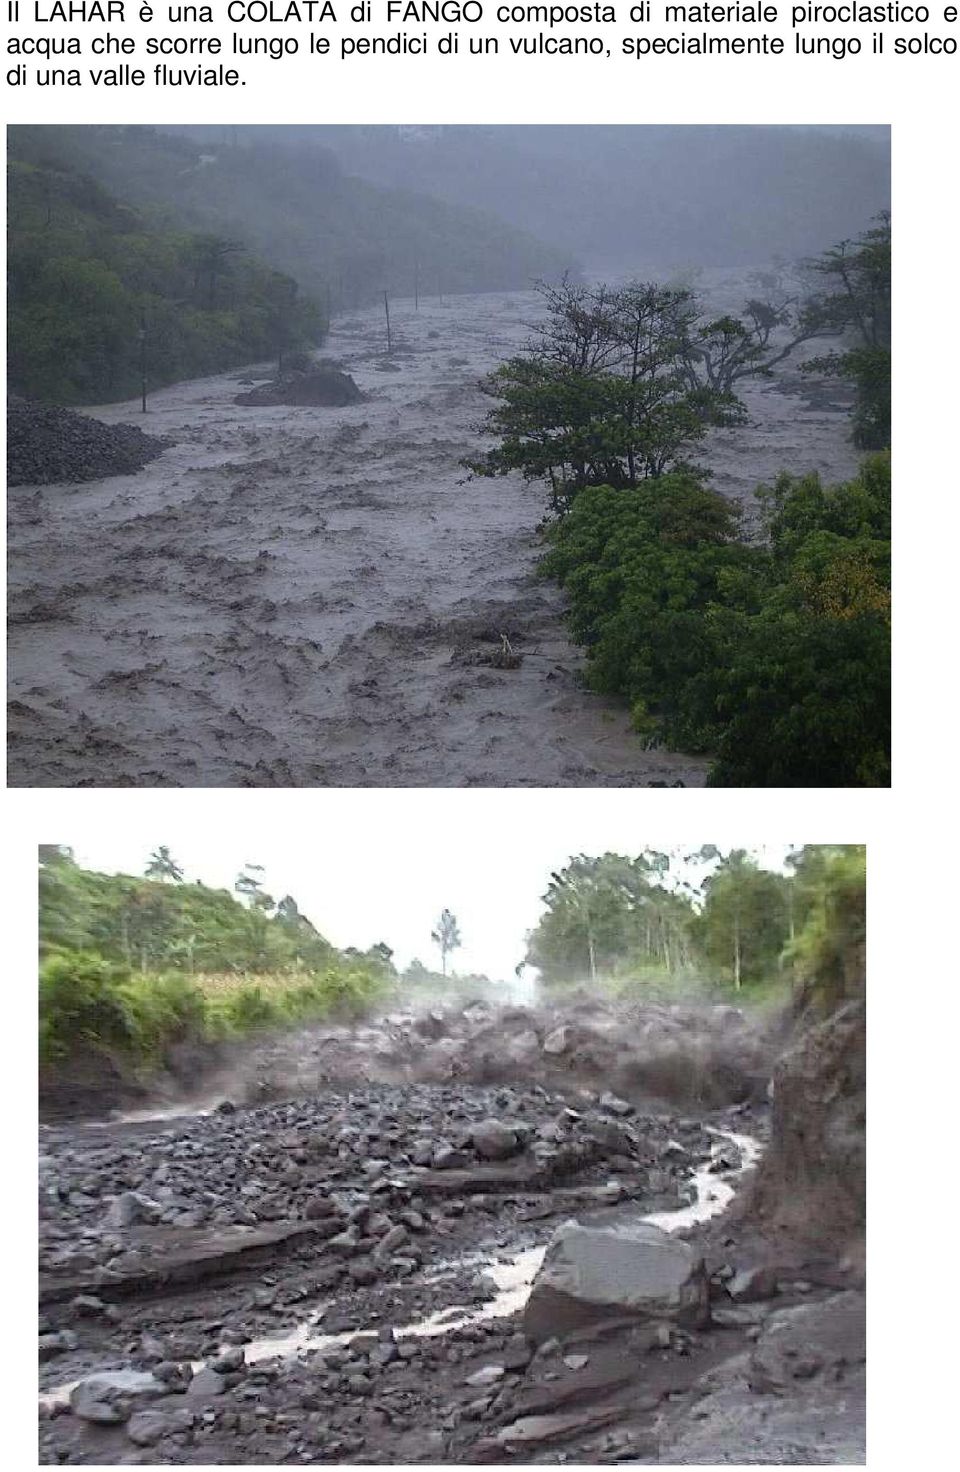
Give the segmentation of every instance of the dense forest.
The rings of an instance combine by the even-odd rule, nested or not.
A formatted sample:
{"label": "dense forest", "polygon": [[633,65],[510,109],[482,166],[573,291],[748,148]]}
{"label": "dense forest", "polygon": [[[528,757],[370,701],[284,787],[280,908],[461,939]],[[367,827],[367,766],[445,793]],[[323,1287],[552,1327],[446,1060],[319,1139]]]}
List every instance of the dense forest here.
{"label": "dense forest", "polygon": [[[741,315],[710,319],[689,289],[635,282],[621,287],[543,286],[546,318],[525,352],[502,364],[485,384],[495,403],[486,424],[499,443],[469,465],[481,477],[519,473],[547,485],[553,514],[541,569],[568,590],[572,632],[587,648],[590,679],[596,689],[627,699],[642,738],[713,756],[712,785],[881,786],[890,782],[890,220],[884,214],[861,234],[806,264],[814,289],[801,299],[769,296],[747,302]],[[816,474],[781,473],[774,485],[758,488],[759,528],[743,527],[742,508],[710,487],[708,471],[693,458],[711,426],[736,427],[747,415],[737,387],[748,378],[765,377],[797,347],[825,338],[832,350],[802,362],[800,372],[846,378],[853,390],[851,438],[870,454],[850,482],[824,487]]]}
{"label": "dense forest", "polygon": [[78,866],[69,849],[47,844],[40,849],[40,1011],[41,1061],[50,1064],[81,1046],[113,1048],[134,1058],[155,1060],[172,1041],[188,1036],[216,1038],[313,1016],[351,1016],[363,1014],[393,974],[388,947],[379,946],[367,953],[339,952],[317,932],[289,894],[277,900],[265,893],[256,865],[240,870],[233,893],[183,881],[182,871],[164,846],[152,854],[143,877],[95,873]]}
{"label": "dense forest", "polygon": [[96,182],[160,230],[218,236],[238,243],[289,276],[329,314],[369,303],[385,291],[403,296],[494,290],[525,289],[538,275],[556,275],[573,261],[572,256],[486,212],[409,191],[382,187],[346,176],[333,154],[317,146],[290,147],[271,137],[235,128],[220,128],[206,145],[158,128],[80,127],[22,127],[9,130],[9,149],[15,159],[40,167],[50,159]]}
{"label": "dense forest", "polygon": [[144,378],[154,387],[318,344],[327,325],[321,307],[301,294],[296,281],[249,252],[240,241],[220,233],[203,233],[156,222],[117,198],[45,143],[42,149],[25,148],[21,130],[11,128],[8,164],[8,376],[12,387],[28,396],[69,405],[120,399],[139,393]]}
{"label": "dense forest", "polygon": [[[853,930],[862,937],[865,924],[865,849],[855,846],[806,845],[788,853],[783,870],[767,868],[746,850],[705,845],[693,853],[645,851],[634,858],[608,852],[600,857],[578,856],[552,878],[543,898],[544,913],[528,940],[528,963],[538,968],[543,986],[552,991],[583,982],[625,996],[668,995],[701,986],[717,996],[730,991],[745,1000],[779,994],[799,976],[817,973],[817,987],[829,987],[830,967],[825,953],[835,942],[846,952]],[[835,916],[843,911],[842,927]]]}

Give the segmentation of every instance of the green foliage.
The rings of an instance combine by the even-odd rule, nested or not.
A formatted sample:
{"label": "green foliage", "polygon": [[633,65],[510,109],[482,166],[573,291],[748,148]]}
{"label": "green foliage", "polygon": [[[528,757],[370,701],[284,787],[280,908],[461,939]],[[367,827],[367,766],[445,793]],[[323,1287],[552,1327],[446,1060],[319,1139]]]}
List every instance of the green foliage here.
{"label": "green foliage", "polygon": [[689,928],[693,912],[690,892],[684,892],[670,876],[671,856],[648,850],[634,860],[610,852],[598,858],[579,855],[560,872],[554,873],[543,899],[545,913],[528,939],[527,963],[537,967],[547,985],[619,977],[619,986],[642,977],[672,975],[690,966]]}
{"label": "green foliage", "polygon": [[833,288],[817,304],[823,324],[855,341],[847,350],[807,361],[803,368],[847,379],[854,386],[853,441],[860,448],[870,450],[888,449],[891,442],[891,221],[886,212],[855,241],[844,241],[810,264]]}
{"label": "green foliage", "polygon": [[557,274],[570,262],[566,254],[491,214],[394,187],[382,188],[344,173],[329,150],[318,147],[311,133],[304,143],[289,129],[217,129],[200,141],[147,126],[15,127],[8,132],[18,156],[37,163],[54,154],[142,212],[146,218],[178,233],[244,242],[314,299],[338,313],[382,298],[382,292],[411,297],[417,280],[421,296],[524,288],[540,274]]}
{"label": "green foliage", "polygon": [[483,382],[483,389],[498,402],[488,415],[486,427],[501,443],[468,464],[477,475],[494,476],[520,471],[526,479],[544,479],[550,483],[553,508],[563,513],[586,486],[636,487],[645,480],[685,466],[685,456],[711,425],[739,423],[744,409],[726,385],[701,380],[688,343],[697,326],[689,291],[636,282],[616,291],[603,287],[590,288],[564,280],[559,286],[538,285],[548,313],[526,352],[505,362]]}
{"label": "green foliage", "polygon": [[[82,869],[62,846],[44,845],[40,856],[40,1054],[45,1067],[67,1060],[78,1049],[118,1053],[136,1065],[156,1066],[169,1047],[184,1041],[206,1042],[318,1018],[352,1019],[364,1016],[395,982],[388,948],[380,944],[369,953],[337,952],[301,914],[292,896],[285,896],[272,916],[266,912],[259,886],[248,892],[249,905],[205,885],[95,873]],[[162,847],[149,860],[171,878],[180,870]]]}
{"label": "green foliage", "polygon": [[127,971],[95,955],[79,952],[48,957],[41,968],[39,986],[39,1049],[41,1064],[50,1064],[64,1058],[76,1044],[126,1047],[130,1040],[129,1023],[121,989],[128,976]]}
{"label": "green foliage", "polygon": [[537,966],[547,988],[586,984],[620,998],[669,1001],[680,993],[721,996],[734,990],[758,1005],[784,999],[794,975],[817,980],[804,983],[830,999],[844,994],[859,961],[862,974],[864,849],[856,846],[808,845],[787,856],[784,873],[765,868],[745,850],[722,851],[707,844],[697,854],[645,852],[634,859],[610,852],[599,857],[577,856],[555,875],[542,898],[544,912],[528,939],[527,963]]}
{"label": "green foliage", "polygon": [[706,901],[694,924],[694,935],[707,961],[733,982],[736,989],[774,974],[788,933],[787,881],[778,875],[760,868],[741,850],[734,850],[705,883]]}
{"label": "green foliage", "polygon": [[9,378],[15,389],[30,396],[67,404],[124,399],[140,391],[142,354],[152,387],[269,357],[320,340],[325,325],[317,306],[300,296],[296,281],[246,253],[237,242],[155,223],[125,206],[49,148],[33,161],[20,156],[21,134],[12,129],[8,164]]}
{"label": "green foliage", "polygon": [[822,850],[815,862],[797,870],[808,888],[805,920],[787,950],[786,959],[791,964],[798,982],[798,1004],[824,1014],[851,998],[862,995],[865,981],[866,907],[866,851],[862,845]]}
{"label": "green foliage", "polygon": [[735,510],[691,475],[677,472],[628,491],[588,486],[550,530],[541,569],[568,590],[572,631],[587,647],[590,679],[596,689],[623,697],[630,704],[638,733],[683,749],[715,753],[710,785],[873,786],[889,782],[890,457],[881,454],[866,461],[853,482],[824,488],[816,476],[781,478],[760,494],[767,544],[748,544],[738,536]]}

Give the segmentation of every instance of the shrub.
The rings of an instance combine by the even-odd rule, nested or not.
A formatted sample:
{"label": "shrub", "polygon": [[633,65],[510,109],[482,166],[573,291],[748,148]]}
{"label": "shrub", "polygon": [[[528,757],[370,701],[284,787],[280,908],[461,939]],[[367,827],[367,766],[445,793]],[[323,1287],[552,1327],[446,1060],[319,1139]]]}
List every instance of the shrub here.
{"label": "shrub", "polygon": [[587,486],[565,517],[550,528],[541,571],[557,578],[570,595],[570,628],[587,649],[589,680],[596,689],[624,697],[631,706],[635,729],[647,740],[664,739],[685,750],[715,752],[710,785],[876,786],[890,781],[890,461],[886,453],[866,460],[854,481],[825,488],[817,476],[782,477],[759,493],[768,543],[762,547],[739,540],[735,508],[689,473],[667,475],[631,491]]}
{"label": "shrub", "polygon": [[78,953],[50,956],[41,967],[39,991],[40,1061],[49,1065],[64,1057],[75,1045],[129,1047],[132,1041],[129,1015],[123,999],[122,988],[129,978],[128,971],[91,954]]}

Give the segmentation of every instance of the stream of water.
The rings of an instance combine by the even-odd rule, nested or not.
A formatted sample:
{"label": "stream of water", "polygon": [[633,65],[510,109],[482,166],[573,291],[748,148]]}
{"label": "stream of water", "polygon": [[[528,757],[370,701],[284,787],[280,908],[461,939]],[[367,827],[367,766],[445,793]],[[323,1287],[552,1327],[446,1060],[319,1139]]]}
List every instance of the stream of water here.
{"label": "stream of water", "polygon": [[[479,1252],[445,1266],[448,1272],[472,1264],[492,1279],[498,1288],[494,1297],[479,1306],[449,1305],[411,1323],[393,1329],[397,1339],[411,1336],[430,1337],[449,1333],[469,1325],[511,1315],[522,1310],[546,1252],[546,1243],[523,1248],[508,1259],[492,1260]],[[713,1158],[697,1167],[691,1175],[692,1201],[680,1209],[644,1215],[642,1220],[669,1232],[684,1230],[721,1214],[734,1198],[737,1182],[757,1164],[763,1148],[755,1136],[710,1128],[717,1139]],[[375,1333],[378,1326],[359,1326],[336,1333],[324,1333],[320,1325],[329,1303],[318,1308],[293,1331],[248,1341],[243,1345],[247,1364],[343,1346],[364,1332]],[[716,1154],[726,1142],[740,1151],[740,1166],[721,1174],[716,1171]],[[40,1398],[42,1404],[66,1403],[78,1380],[49,1389]],[[203,1360],[194,1363],[195,1372],[203,1367]],[[444,1268],[435,1273],[435,1280],[445,1275]]]}

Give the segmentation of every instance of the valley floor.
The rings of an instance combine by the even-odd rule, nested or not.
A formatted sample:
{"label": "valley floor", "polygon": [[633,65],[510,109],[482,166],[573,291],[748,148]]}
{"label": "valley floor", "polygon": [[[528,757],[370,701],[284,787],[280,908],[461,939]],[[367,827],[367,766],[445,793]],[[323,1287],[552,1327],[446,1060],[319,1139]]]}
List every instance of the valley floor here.
{"label": "valley floor", "polygon": [[[325,350],[352,374],[366,397],[349,408],[244,407],[233,403],[247,375],[230,374],[157,391],[145,419],[131,403],[91,411],[106,422],[138,422],[173,446],[138,474],[79,484],[12,488],[10,499],[10,782],[18,786],[702,786],[706,760],[641,747],[623,710],[583,688],[581,655],[565,634],[562,593],[535,575],[544,492],[511,479],[469,480],[460,461],[478,450],[478,426],[488,406],[477,380],[525,342],[538,298],[516,293],[393,305],[394,353],[386,357],[382,315],[370,310],[339,321]],[[809,403],[771,382],[746,386],[750,426],[712,434],[706,452],[719,489],[747,503],[757,483],[784,468],[842,478],[856,464],[843,406]],[[711,289],[719,304],[741,298],[747,283],[720,272]],[[522,659],[518,669],[496,667],[504,635]]]}

